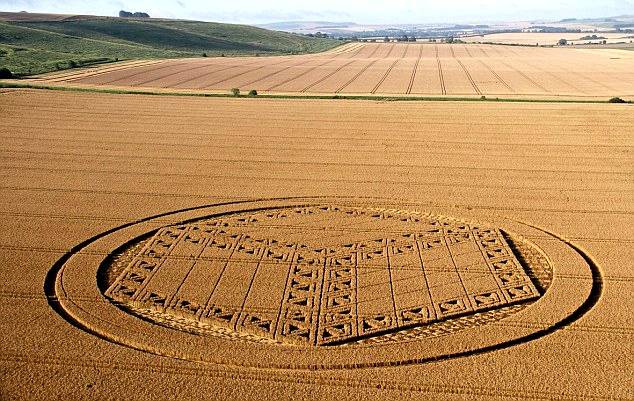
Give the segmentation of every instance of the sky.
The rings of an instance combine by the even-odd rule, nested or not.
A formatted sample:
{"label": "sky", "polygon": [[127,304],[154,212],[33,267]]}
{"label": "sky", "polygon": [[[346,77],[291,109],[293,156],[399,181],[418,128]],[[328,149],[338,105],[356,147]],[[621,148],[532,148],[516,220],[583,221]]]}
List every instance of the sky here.
{"label": "sky", "polygon": [[121,10],[148,12],[152,17],[177,18],[222,22],[254,24],[284,21],[317,21],[352,22],[371,24],[448,23],[543,20],[558,20],[564,18],[606,17],[634,13],[634,0],[454,0],[448,1],[430,0],[314,0],[310,1],[288,0],[233,0],[66,0],[62,1],[44,0],[0,0],[0,11],[21,11],[72,14],[115,15]]}

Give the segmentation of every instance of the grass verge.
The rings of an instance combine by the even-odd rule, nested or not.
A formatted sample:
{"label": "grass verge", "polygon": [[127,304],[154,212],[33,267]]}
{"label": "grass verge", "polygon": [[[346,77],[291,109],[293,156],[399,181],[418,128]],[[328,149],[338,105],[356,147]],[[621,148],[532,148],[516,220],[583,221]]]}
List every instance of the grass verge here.
{"label": "grass verge", "polygon": [[74,16],[60,20],[24,20],[0,21],[0,67],[8,68],[15,76],[24,76],[62,70],[76,66],[92,65],[96,62],[137,59],[184,58],[213,56],[260,55],[286,55],[322,52],[341,45],[343,41],[309,37],[267,30],[250,26],[192,21],[157,19],[136,19],[90,16]]}
{"label": "grass verge", "polygon": [[[558,99],[533,99],[511,98],[501,98],[451,97],[413,96],[409,97],[401,96],[359,95],[297,95],[275,94],[260,94],[253,96],[246,94],[235,95],[231,93],[194,93],[160,92],[153,91],[100,88],[95,88],[43,85],[13,82],[6,82],[0,81],[0,89],[29,89],[59,91],[118,94],[161,96],[194,97],[235,98],[256,99],[260,98],[269,99],[306,99],[329,100],[361,100],[384,101],[428,101],[445,102],[449,101],[472,102],[530,103],[545,103],[598,104],[614,104],[608,100]],[[634,104],[631,100],[621,104]]]}

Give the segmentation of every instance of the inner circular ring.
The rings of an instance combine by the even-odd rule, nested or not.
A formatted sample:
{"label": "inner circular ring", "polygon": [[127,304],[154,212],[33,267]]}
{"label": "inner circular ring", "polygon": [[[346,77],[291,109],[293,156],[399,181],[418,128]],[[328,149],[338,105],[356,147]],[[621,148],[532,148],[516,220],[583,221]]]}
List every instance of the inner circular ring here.
{"label": "inner circular ring", "polygon": [[451,334],[459,330],[496,321],[524,308],[544,293],[552,278],[552,268],[543,254],[528,242],[493,228],[440,216],[400,210],[323,205],[309,207],[285,208],[235,214],[218,218],[204,218],[192,223],[164,227],[118,254],[100,270],[102,292],[111,300],[131,313],[161,325],[200,335],[214,335],[239,340],[285,345],[323,346],[369,344]]}

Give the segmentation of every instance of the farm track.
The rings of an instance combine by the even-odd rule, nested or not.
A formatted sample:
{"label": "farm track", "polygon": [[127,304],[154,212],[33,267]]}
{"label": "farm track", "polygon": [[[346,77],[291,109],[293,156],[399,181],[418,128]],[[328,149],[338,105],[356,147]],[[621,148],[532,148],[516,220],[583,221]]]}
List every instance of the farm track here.
{"label": "farm track", "polygon": [[395,66],[404,58],[408,47],[409,45],[410,44],[406,45],[401,56],[393,62],[384,74],[379,81],[372,90],[370,93],[375,94],[380,87],[387,78]]}
{"label": "farm track", "polygon": [[[548,65],[551,69],[546,69],[545,67],[535,64],[531,61],[525,60],[525,64],[537,70],[541,73],[549,76],[556,82],[562,83],[566,86],[573,89],[573,92],[584,94],[588,93],[576,85],[561,77],[554,74],[559,71],[552,70],[552,67],[556,67],[560,69],[556,62],[555,63],[551,62]],[[513,56],[523,57],[524,56],[515,50],[516,49],[509,48],[504,50],[508,50]],[[498,47],[493,47],[493,50],[499,54],[497,55],[501,58],[505,57],[506,55],[502,53]],[[564,70],[564,74],[568,74],[568,72]]]}
{"label": "farm track", "polygon": [[347,54],[356,49],[361,48],[364,46],[360,43],[356,43],[352,44],[346,45],[330,50],[331,51],[320,53],[323,55],[328,55],[333,54],[337,56]]}
{"label": "farm track", "polygon": [[[197,71],[201,69],[207,69],[208,71],[208,66],[202,65],[204,66],[191,67],[180,70],[175,71],[168,74],[159,76],[160,77],[155,77],[142,81],[131,84],[131,86],[142,86],[152,82],[163,80],[163,79],[178,75],[186,71],[186,72],[190,73],[193,71]],[[217,70],[213,72],[219,72]]]}
{"label": "farm track", "polygon": [[[200,79],[204,77],[235,68],[234,64],[224,67],[210,71],[208,70],[202,74],[197,75],[187,78],[186,76],[184,79],[173,82],[172,85],[173,87],[177,87],[184,84]],[[247,66],[258,63],[257,61],[247,63],[243,65]]]}
{"label": "farm track", "polygon": [[379,59],[376,59],[371,61],[371,62],[367,64],[357,73],[349,80],[341,86],[336,90],[335,89],[335,93],[340,93],[347,87],[355,81],[365,72],[375,64],[378,60]]}
{"label": "farm track", "polygon": [[32,79],[35,81],[60,82],[77,80],[78,79],[95,76],[127,69],[132,68],[148,66],[163,63],[166,61],[156,60],[142,60],[140,61],[118,63],[114,65],[95,67],[88,69],[55,74],[46,74],[45,77]]}
{"label": "farm track", "polygon": [[[336,88],[335,93],[339,93],[344,89],[351,84],[366,71],[380,59],[374,59],[367,64],[356,74],[349,80],[337,89]],[[371,60],[380,48],[378,45],[376,48],[371,54],[368,58]],[[395,45],[392,45],[392,46],[389,51],[390,54],[393,49],[394,49]]]}
{"label": "farm track", "polygon": [[609,98],[616,95],[634,99],[634,53],[621,52],[617,58],[599,51],[570,49],[498,46],[477,44],[450,44],[384,43],[352,43],[322,54],[296,56],[298,61],[293,61],[294,56],[191,59],[151,61],[143,60],[31,78],[38,84],[71,85],[81,87],[137,87],[181,90],[226,92],[233,87],[257,85],[263,94],[303,95],[320,94],[416,95],[423,96],[510,96],[514,98],[546,96],[550,98]]}
{"label": "farm track", "polygon": [[328,59],[324,61],[324,62],[317,65],[306,70],[298,75],[294,76],[291,76],[291,77],[276,84],[270,87],[266,88],[267,91],[270,91],[276,88],[284,85],[290,82],[300,78],[310,73],[311,72],[316,70],[323,66],[325,66],[336,61],[336,59]]}
{"label": "farm track", "polygon": [[220,83],[225,82],[244,75],[249,74],[253,72],[261,70],[267,67],[266,65],[262,65],[236,74],[231,75],[228,77],[223,77],[222,79],[209,83],[205,84],[207,85],[202,88],[205,89],[209,89],[215,85],[219,84]]}
{"label": "farm track", "polygon": [[588,93],[584,91],[577,86],[564,79],[552,72],[540,66],[528,61],[524,61],[527,65],[539,71],[539,72],[552,78],[553,81],[561,83],[570,88],[577,93],[586,94]]}
{"label": "farm track", "polygon": [[[276,88],[284,85],[290,82],[300,78],[318,69],[323,66],[325,66],[336,61],[335,59],[326,59],[324,62],[317,65],[308,69],[296,76],[292,76],[278,83],[273,86],[266,88],[267,91],[270,91]],[[361,52],[365,48],[362,46],[357,47],[359,48],[355,48],[355,50],[349,58],[355,59],[353,58]],[[354,60],[352,62],[345,64],[347,65],[351,64]]]}
{"label": "farm track", "polygon": [[337,73],[346,67],[352,64],[358,60],[352,60],[338,67],[333,71],[322,77],[321,78],[302,89],[300,92],[306,92],[311,88],[323,82]]}
{"label": "farm track", "polygon": [[467,77],[473,88],[478,95],[482,95],[482,91],[481,91],[472,77],[468,70],[460,60],[456,57],[455,52],[453,47],[451,47],[451,51],[452,57],[456,60]]}
{"label": "farm track", "polygon": [[530,77],[525,73],[512,66],[504,61],[500,60],[499,62],[503,65],[515,72],[531,83],[533,85],[539,89],[546,93],[550,93],[550,91],[541,85],[532,78]]}
{"label": "farm track", "polygon": [[569,75],[573,75],[578,77],[580,82],[584,80],[588,81],[605,89],[614,93],[618,93],[620,91],[614,87],[608,85],[593,78],[587,74],[580,73],[574,69],[571,69],[561,66],[560,63],[556,63],[557,66],[563,70],[565,74]]}
{"label": "farm track", "polygon": [[[187,62],[180,62],[172,64],[165,62],[167,63],[161,63],[157,68],[151,68],[147,70],[140,71],[136,71],[132,70],[130,74],[126,74],[122,76],[118,76],[110,80],[103,81],[102,84],[111,84],[118,81],[127,80],[148,74],[174,67],[179,67],[183,65],[187,65]],[[76,79],[71,80],[75,82],[81,79],[85,79],[83,77]],[[124,69],[120,71],[125,71]],[[100,75],[102,76],[106,74]]]}
{"label": "farm track", "polygon": [[390,58],[393,51],[396,50],[396,44],[392,44],[390,49],[387,54],[384,58],[388,58],[388,59]]}
{"label": "farm track", "polygon": [[[491,72],[491,74],[495,76],[498,81],[499,82],[503,84],[510,92],[516,92],[505,80],[486,63],[482,60],[478,59],[479,63],[483,65],[487,70]],[[463,46],[469,58],[473,58],[473,57],[471,53],[467,46]]]}
{"label": "farm track", "polygon": [[364,47],[362,44],[358,44],[358,46],[349,48],[346,52],[340,54],[350,55],[346,58],[353,58],[362,51]]}
{"label": "farm track", "polygon": [[419,55],[414,66],[406,92],[406,94],[410,94],[415,81],[416,76],[419,64],[423,54],[424,45],[421,45],[419,51]]}
{"label": "farm track", "polygon": [[442,96],[447,94],[447,92],[445,84],[444,77],[442,69],[442,63],[440,58],[439,57],[438,45],[435,45],[435,51],[438,70],[439,79],[441,92]]}
{"label": "farm track", "polygon": [[242,84],[243,85],[252,85],[256,83],[282,73],[296,67],[302,66],[312,61],[312,60],[308,59],[310,60],[305,60],[295,64],[288,66],[284,67],[281,69],[268,74],[263,76],[260,76],[253,80]]}

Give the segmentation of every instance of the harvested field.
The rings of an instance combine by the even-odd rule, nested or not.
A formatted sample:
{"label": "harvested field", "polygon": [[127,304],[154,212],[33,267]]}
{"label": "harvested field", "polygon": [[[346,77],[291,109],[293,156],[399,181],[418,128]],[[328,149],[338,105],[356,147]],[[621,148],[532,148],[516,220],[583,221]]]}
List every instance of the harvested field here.
{"label": "harvested field", "polygon": [[36,83],[89,87],[127,88],[187,92],[227,92],[230,88],[255,89],[261,93],[296,94],[359,94],[429,96],[456,96],[553,99],[562,98],[606,99],[615,96],[634,99],[634,53],[620,50],[515,47],[473,44],[397,43],[352,43],[321,54],[295,56],[273,57],[210,58],[131,62],[36,77],[28,81]]}
{"label": "harvested field", "polygon": [[[596,43],[605,41],[610,44],[623,42],[630,43],[632,40],[632,35],[627,33],[609,33],[605,32],[583,33],[550,33],[528,32],[522,32],[518,33],[499,33],[480,36],[466,37],[460,39],[469,42],[486,42],[502,44],[537,45],[535,44],[552,46],[557,45],[560,39],[565,39],[573,44]],[[593,34],[603,39],[592,39],[588,38],[583,40],[580,39],[586,37],[591,37]]]}
{"label": "harvested field", "polygon": [[[634,118],[631,105],[538,103],[332,101],[320,100],[169,97],[24,90],[0,91],[1,220],[0,309],[4,317],[0,334],[0,399],[52,399],[165,398],[174,394],[183,399],[271,399],[283,394],[290,399],[632,399],[634,323],[630,299],[633,290],[634,196],[633,180]],[[250,81],[257,77],[246,70],[260,68],[268,86],[277,78],[300,91],[313,82],[331,88],[372,76],[362,90],[403,85],[417,91],[427,87],[427,73],[451,91],[462,87],[448,80],[469,71],[464,88],[509,91],[532,85],[550,91],[572,85],[590,93],[609,83],[599,74],[582,84],[559,59],[547,68],[533,59],[530,69],[505,54],[506,48],[471,47],[467,49],[424,47],[357,46],[368,58],[355,60],[346,50],[309,58],[280,57],[274,67],[264,57],[232,73],[192,81],[203,88],[220,79]],[[306,78],[321,68],[328,72],[313,81],[294,82],[289,72],[297,67]],[[483,72],[500,76],[500,85],[483,83]],[[411,68],[404,80],[391,77],[407,63]],[[344,78],[322,77],[350,67]],[[181,73],[171,76],[150,75],[165,84]],[[368,51],[388,57],[373,60]]]}

